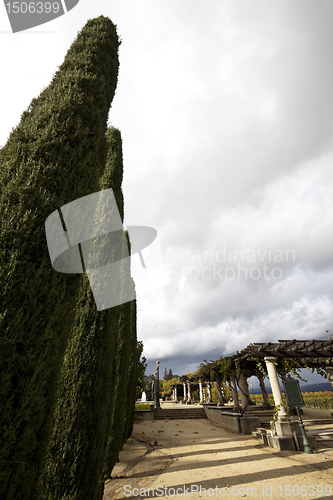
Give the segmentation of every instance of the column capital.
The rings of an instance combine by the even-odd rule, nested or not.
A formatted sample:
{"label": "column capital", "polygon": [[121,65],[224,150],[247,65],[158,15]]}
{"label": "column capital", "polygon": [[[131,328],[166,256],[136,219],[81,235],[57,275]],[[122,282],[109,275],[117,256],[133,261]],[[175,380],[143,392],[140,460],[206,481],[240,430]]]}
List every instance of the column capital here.
{"label": "column capital", "polygon": [[273,362],[277,360],[279,358],[272,356],[265,356],[264,359],[265,362]]}

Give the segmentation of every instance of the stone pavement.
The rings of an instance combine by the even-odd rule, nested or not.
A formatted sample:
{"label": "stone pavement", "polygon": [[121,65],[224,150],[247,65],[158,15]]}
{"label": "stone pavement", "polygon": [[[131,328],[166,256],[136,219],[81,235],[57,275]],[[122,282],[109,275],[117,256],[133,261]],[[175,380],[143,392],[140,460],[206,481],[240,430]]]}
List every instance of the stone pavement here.
{"label": "stone pavement", "polygon": [[333,448],[320,448],[311,455],[307,455],[302,452],[281,452],[267,447],[253,437],[227,432],[216,423],[205,419],[184,419],[135,422],[132,438],[126,443],[120,455],[120,461],[113,470],[112,477],[106,484],[103,500],[119,499],[135,499],[160,497],[164,499],[175,498],[223,497],[228,498],[267,498],[278,499],[285,498],[316,499],[333,498]]}

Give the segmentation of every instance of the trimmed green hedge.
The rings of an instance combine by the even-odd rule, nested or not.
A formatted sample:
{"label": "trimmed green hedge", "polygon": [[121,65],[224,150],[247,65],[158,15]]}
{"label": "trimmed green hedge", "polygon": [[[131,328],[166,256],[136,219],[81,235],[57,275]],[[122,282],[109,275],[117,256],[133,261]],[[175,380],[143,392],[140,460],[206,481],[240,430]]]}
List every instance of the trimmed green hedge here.
{"label": "trimmed green hedge", "polygon": [[57,500],[101,499],[100,479],[109,435],[115,368],[116,336],[119,312],[117,307],[101,311],[97,310],[88,279],[85,275],[76,311],[76,324],[67,349],[62,370],[55,416],[54,428],[47,458],[47,466],[43,479],[43,498]]}
{"label": "trimmed green hedge", "polygon": [[[68,51],[64,61],[49,85],[22,115],[20,123],[10,136],[7,143],[0,151],[0,217],[1,223],[0,250],[1,310],[0,321],[0,369],[2,376],[0,391],[0,441],[0,497],[9,500],[27,500],[36,496],[38,489],[38,479],[45,461],[45,455],[51,430],[58,376],[71,332],[70,351],[77,345],[85,352],[89,351],[89,362],[75,381],[76,360],[66,354],[60,386],[63,390],[64,373],[71,373],[70,383],[66,388],[68,400],[80,391],[74,385],[87,384],[87,393],[94,387],[99,387],[99,379],[105,376],[104,368],[97,365],[104,359],[96,349],[96,370],[93,377],[89,376],[93,354],[90,334],[98,332],[102,339],[113,328],[109,310],[97,317],[92,312],[92,300],[86,277],[55,272],[51,266],[45,235],[45,220],[54,211],[63,205],[100,189],[99,181],[105,167],[107,147],[105,134],[108,114],[117,83],[119,42],[115,26],[108,18],[102,16],[87,22]],[[73,401],[77,406],[68,422],[71,427],[80,426],[83,413],[91,402]],[[107,395],[101,389],[102,404],[93,410],[98,413],[99,422],[107,419]],[[91,442],[87,443],[78,443],[76,455],[68,458],[78,462]],[[95,463],[102,461],[97,451],[91,451],[92,462],[90,478],[96,476]],[[78,342],[78,331],[86,331],[86,344]],[[60,402],[58,394],[58,421],[68,418],[59,411]],[[90,436],[95,436],[94,429],[90,429]]]}
{"label": "trimmed green hedge", "polygon": [[133,332],[133,316],[136,311],[136,300],[122,304],[119,321],[118,334],[117,367],[117,373],[116,382],[114,390],[114,401],[112,410],[110,435],[103,473],[103,480],[110,478],[112,470],[118,459],[120,451],[128,436],[128,427],[131,425],[129,419],[134,419],[135,407],[135,391],[136,387],[135,370],[133,370],[133,363],[137,362],[136,335],[136,328]]}
{"label": "trimmed green hedge", "polygon": [[[127,437],[123,439],[128,425],[128,413],[134,417],[136,378],[132,364],[136,359],[137,346],[136,325],[136,301],[133,300],[118,307],[120,311],[117,336],[116,381],[114,387],[114,398],[111,416],[111,426],[109,434],[108,444],[102,477],[104,481],[110,477],[112,470],[118,459],[119,453]],[[123,219],[123,202],[122,193],[120,188],[122,180],[123,169],[122,164],[122,148],[120,132],[116,129],[108,129],[107,137],[109,148],[108,152],[107,165],[113,165],[112,172],[110,178],[120,213]],[[124,261],[123,270],[123,279],[127,281],[130,277],[130,272],[129,261]],[[127,244],[130,253],[130,243],[128,239]],[[135,284],[131,279],[133,289]],[[133,383],[135,387],[130,387]],[[130,394],[128,390],[130,388]]]}
{"label": "trimmed green hedge", "polygon": [[129,368],[128,383],[126,397],[126,412],[123,436],[123,443],[132,435],[135,412],[136,392],[138,377],[138,365],[142,349],[141,345],[138,345],[137,336],[137,305],[136,301],[131,301],[130,326],[130,332],[131,354]]}
{"label": "trimmed green hedge", "polygon": [[[88,280],[85,277],[76,311],[76,324],[65,357],[55,416],[55,424],[47,459],[47,465],[43,478],[43,498],[51,500],[100,500],[104,487],[102,475],[104,463],[108,461],[111,443],[112,455],[118,457],[119,452],[124,443],[122,439],[127,400],[124,396],[128,382],[128,375],[132,345],[131,338],[137,334],[132,331],[131,309],[133,301],[102,311],[97,311]],[[121,135],[117,129],[111,128],[106,131],[108,150],[105,172],[100,184],[101,189],[112,188],[118,203],[123,203],[121,187],[123,169]],[[130,269],[129,260],[123,260],[121,276],[122,283],[129,279]],[[122,253],[124,258],[128,253],[128,242],[124,238]],[[111,465],[111,470],[115,463],[116,459]]]}

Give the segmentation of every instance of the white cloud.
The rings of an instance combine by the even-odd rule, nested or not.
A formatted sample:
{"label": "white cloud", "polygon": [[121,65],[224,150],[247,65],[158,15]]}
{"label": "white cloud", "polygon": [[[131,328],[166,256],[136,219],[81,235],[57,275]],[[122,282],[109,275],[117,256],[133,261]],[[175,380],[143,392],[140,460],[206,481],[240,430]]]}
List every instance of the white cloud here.
{"label": "white cloud", "polygon": [[[140,268],[139,261],[133,262],[138,298],[138,337],[144,341],[145,354],[150,360],[167,359],[174,372],[181,373],[204,359],[217,359],[221,353],[229,354],[253,341],[271,341],[280,338],[325,337],[332,323],[332,199],[333,121],[332,58],[333,54],[332,3],[325,0],[319,3],[295,0],[209,1],[171,0],[164,2],[149,0],[98,0],[94,2],[83,1],[68,14],[39,29],[56,33],[34,34],[0,34],[2,65],[7,77],[1,80],[0,104],[1,108],[0,144],[4,144],[11,129],[18,123],[21,113],[50,81],[77,32],[88,19],[102,14],[107,15],[116,23],[121,36],[119,84],[109,116],[110,122],[121,130],[123,139],[125,216],[126,224],[151,226],[157,229],[165,260],[166,272]],[[226,246],[227,250],[254,251],[256,262],[239,262],[249,272],[242,271],[240,279],[225,279],[225,267],[238,271],[238,261],[217,262],[217,255]],[[282,277],[265,279],[263,265],[281,269]],[[201,254],[211,250],[215,261],[194,260],[192,251]],[[273,261],[279,250],[285,258],[287,249],[295,252],[295,259]],[[248,275],[255,266],[262,271],[258,280]],[[4,10],[0,30],[9,31]],[[179,256],[186,250],[192,258],[182,263]],[[178,258],[172,263],[171,248],[177,248]],[[223,273],[208,278],[220,266]]]}

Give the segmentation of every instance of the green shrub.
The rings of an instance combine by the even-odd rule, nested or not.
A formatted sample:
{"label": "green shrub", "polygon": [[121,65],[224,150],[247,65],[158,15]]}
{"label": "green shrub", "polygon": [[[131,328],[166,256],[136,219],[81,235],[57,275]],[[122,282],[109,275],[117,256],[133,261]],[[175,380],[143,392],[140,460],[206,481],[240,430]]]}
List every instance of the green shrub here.
{"label": "green shrub", "polygon": [[88,279],[85,275],[76,310],[76,323],[65,356],[65,360],[62,368],[53,431],[48,450],[46,470],[43,477],[43,498],[55,500],[77,500],[89,498],[93,500],[101,498],[102,485],[100,479],[109,432],[115,369],[116,336],[118,320],[118,308],[113,308],[102,311],[97,310]]}
{"label": "green shrub", "polygon": [[113,388],[114,392],[114,399],[111,416],[111,425],[109,435],[106,458],[105,460],[106,466],[103,475],[104,480],[110,476],[113,468],[118,458],[119,453],[124,443],[123,436],[126,413],[127,395],[129,367],[130,355],[130,320],[131,301],[121,305],[118,327],[118,337],[117,360],[116,377],[115,384]]}
{"label": "green shrub", "polygon": [[[0,391],[1,419],[0,431],[1,446],[0,465],[1,475],[0,498],[26,500],[35,495],[50,433],[57,379],[70,333],[78,327],[78,294],[81,287],[79,303],[89,296],[86,279],[79,275],[57,273],[52,269],[45,238],[45,220],[54,211],[66,203],[99,190],[99,180],[105,168],[106,148],[105,136],[108,113],[116,89],[118,70],[118,38],[115,27],[109,19],[102,17],[88,21],[67,53],[65,59],[49,85],[22,115],[20,123],[10,136],[7,143],[0,151],[0,218],[2,226],[0,240],[0,277],[2,285],[1,299],[2,309],[0,317],[1,337],[0,342],[2,383]],[[90,327],[95,323],[83,318]],[[101,327],[96,319],[96,329]],[[75,343],[75,333],[70,342]],[[67,359],[68,366],[74,360]]]}
{"label": "green shrub", "polygon": [[142,353],[142,343],[138,345],[137,336],[137,304],[135,300],[131,301],[130,322],[130,356],[128,374],[128,379],[126,397],[126,410],[122,441],[123,443],[132,435],[134,419],[135,412],[136,390],[138,378],[138,365],[141,353]]}
{"label": "green shrub", "polygon": [[[126,303],[106,310],[97,311],[88,280],[85,276],[76,312],[76,325],[66,352],[58,398],[54,430],[49,448],[47,467],[43,476],[44,497],[49,500],[97,500],[101,498],[104,487],[102,475],[104,466],[110,452],[117,457],[123,443],[123,429],[126,411],[126,392],[128,380],[130,353],[132,345],[130,340],[131,302]],[[108,149],[105,171],[100,184],[101,189],[112,188],[120,207],[121,216],[123,217],[123,201],[121,189],[123,167],[122,162],[122,149],[120,132],[114,128],[109,128],[106,134]],[[130,265],[128,259],[122,261],[122,270],[118,280],[126,284],[130,278]],[[125,237],[119,244],[123,246],[121,253],[124,257],[128,256],[128,241]]]}

